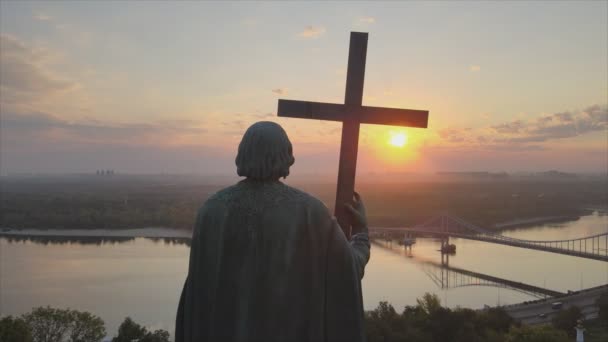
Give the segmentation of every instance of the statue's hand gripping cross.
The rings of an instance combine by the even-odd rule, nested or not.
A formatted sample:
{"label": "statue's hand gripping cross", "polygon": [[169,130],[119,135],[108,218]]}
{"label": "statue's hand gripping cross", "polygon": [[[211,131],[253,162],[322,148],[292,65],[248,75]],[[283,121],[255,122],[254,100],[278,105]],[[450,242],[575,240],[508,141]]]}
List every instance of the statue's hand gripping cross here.
{"label": "statue's hand gripping cross", "polygon": [[375,107],[362,106],[362,102],[365,68],[368,34],[359,32],[351,32],[350,39],[345,100],[345,104],[340,104],[300,101],[279,99],[278,106],[278,116],[322,120],[339,121],[343,122],[335,210],[335,215],[346,236],[350,237],[351,226],[349,216],[343,204],[352,202],[354,190],[359,132],[359,125],[363,123],[426,128],[428,121],[428,111]]}

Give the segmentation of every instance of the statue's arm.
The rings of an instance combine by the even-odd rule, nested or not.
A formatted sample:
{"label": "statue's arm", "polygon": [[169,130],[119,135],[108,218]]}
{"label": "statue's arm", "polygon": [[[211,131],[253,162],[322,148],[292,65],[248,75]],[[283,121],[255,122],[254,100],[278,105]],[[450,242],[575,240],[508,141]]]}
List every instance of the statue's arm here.
{"label": "statue's arm", "polygon": [[358,279],[362,279],[364,275],[364,271],[370,256],[370,244],[367,232],[360,232],[352,235],[350,241],[347,240],[342,229],[335,218],[332,218],[332,223],[333,227],[330,229],[333,231],[334,239],[334,246],[338,244],[345,245],[346,248],[352,256],[352,260],[355,271],[357,275]]}
{"label": "statue's arm", "polygon": [[354,237],[349,242],[335,218],[329,218],[331,223],[329,231],[326,278],[326,305],[325,310],[326,318],[326,341],[345,342],[360,342],[365,341],[365,334],[363,329],[364,319],[361,285],[361,279],[363,275],[365,266],[369,257],[369,248],[365,241],[363,236]]}
{"label": "statue's arm", "polygon": [[355,264],[355,268],[357,271],[359,279],[363,279],[365,267],[370,257],[370,243],[369,238],[367,232],[362,233],[358,233],[351,236],[350,246],[352,251],[353,256],[353,260]]}
{"label": "statue's arm", "polygon": [[351,214],[352,228],[352,234],[350,244],[356,269],[359,275],[360,280],[363,276],[365,267],[370,257],[370,243],[368,233],[368,226],[365,206],[359,193],[355,192],[352,204],[345,204],[347,211]]}

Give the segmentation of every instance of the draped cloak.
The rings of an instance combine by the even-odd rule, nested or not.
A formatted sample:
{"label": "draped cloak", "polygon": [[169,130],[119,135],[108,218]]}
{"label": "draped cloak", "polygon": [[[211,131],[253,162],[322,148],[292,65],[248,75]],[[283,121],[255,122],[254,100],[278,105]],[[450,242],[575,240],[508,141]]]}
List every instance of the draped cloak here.
{"label": "draped cloak", "polygon": [[231,341],[306,341],[310,342],[339,341],[357,342],[365,340],[361,283],[370,248],[367,234],[357,234],[349,241],[324,204],[312,196],[277,181],[267,182],[244,180],[213,195],[199,210],[192,238],[188,275],[183,288],[178,308],[175,331],[176,342]]}

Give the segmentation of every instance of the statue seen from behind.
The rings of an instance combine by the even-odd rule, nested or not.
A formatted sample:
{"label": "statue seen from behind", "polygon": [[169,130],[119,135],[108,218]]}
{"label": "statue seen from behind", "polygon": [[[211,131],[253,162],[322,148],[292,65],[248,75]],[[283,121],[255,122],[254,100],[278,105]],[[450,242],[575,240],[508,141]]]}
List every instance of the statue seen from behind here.
{"label": "statue seen from behind", "polygon": [[279,179],[289,176],[289,167],[294,163],[292,146],[285,131],[278,124],[271,122],[258,122],[251,126],[243,136],[236,159],[237,173],[245,179],[211,196],[199,210],[193,232],[188,273],[179,302],[175,330],[176,342],[227,341],[344,341],[355,342],[365,340],[361,282],[370,253],[364,205],[357,193],[352,204],[345,204],[353,217],[353,235],[349,242],[337,222],[323,203],[309,194],[284,184]]}

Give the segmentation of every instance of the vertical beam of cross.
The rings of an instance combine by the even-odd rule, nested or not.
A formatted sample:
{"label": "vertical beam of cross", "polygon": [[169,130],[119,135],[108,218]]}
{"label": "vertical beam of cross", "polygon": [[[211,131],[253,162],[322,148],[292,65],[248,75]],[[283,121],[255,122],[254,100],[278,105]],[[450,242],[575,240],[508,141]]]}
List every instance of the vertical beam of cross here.
{"label": "vertical beam of cross", "polygon": [[[345,203],[351,203],[354,195],[356,167],[358,150],[359,132],[360,124],[356,117],[350,116],[346,116],[343,120],[338,176],[335,207],[335,215],[346,236],[350,237],[351,224],[349,215],[344,206]],[[351,108],[354,113],[362,104],[367,47],[368,33],[352,32],[350,38],[349,51],[345,97],[345,102],[346,112]]]}

